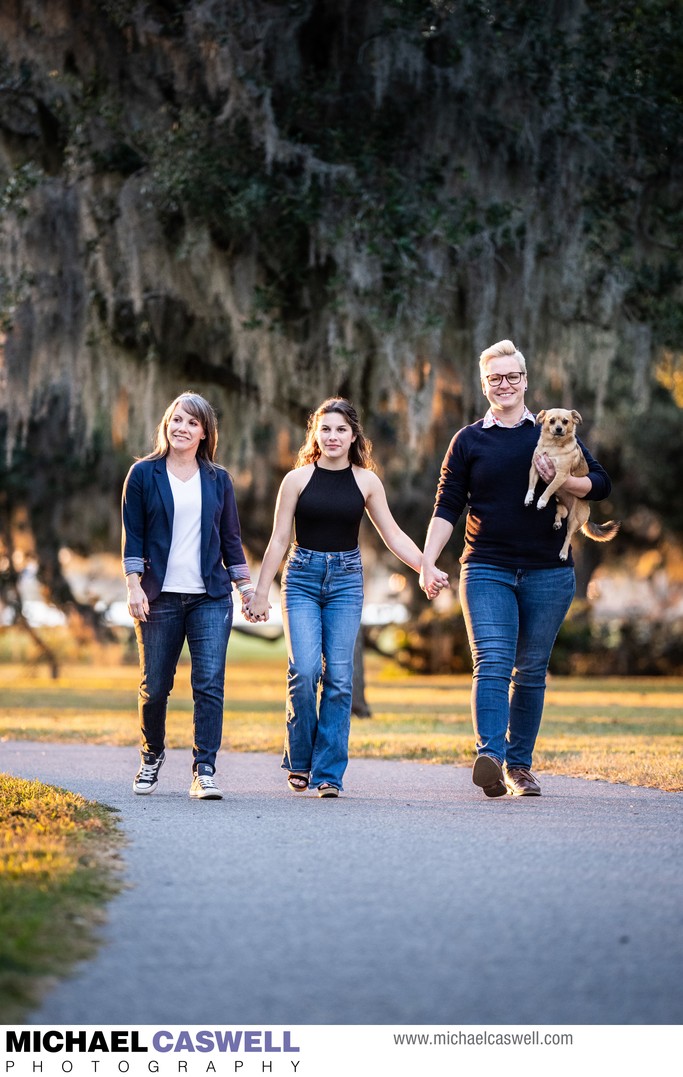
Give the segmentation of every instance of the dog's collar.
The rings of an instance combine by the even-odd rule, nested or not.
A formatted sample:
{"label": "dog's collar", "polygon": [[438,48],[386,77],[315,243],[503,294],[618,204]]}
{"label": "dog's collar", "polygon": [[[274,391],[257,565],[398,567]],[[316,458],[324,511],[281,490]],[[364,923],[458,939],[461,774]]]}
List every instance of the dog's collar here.
{"label": "dog's collar", "polygon": [[495,416],[490,407],[483,420],[482,429],[488,429],[494,426],[499,426],[508,429],[514,429],[529,421],[534,425],[536,421],[534,416],[525,405],[522,417],[513,427],[508,427]]}

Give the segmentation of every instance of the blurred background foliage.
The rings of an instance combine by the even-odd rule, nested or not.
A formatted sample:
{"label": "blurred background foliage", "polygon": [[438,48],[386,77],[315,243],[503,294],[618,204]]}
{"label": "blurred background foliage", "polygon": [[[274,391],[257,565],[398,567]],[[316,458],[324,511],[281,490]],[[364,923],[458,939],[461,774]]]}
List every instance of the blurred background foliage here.
{"label": "blurred background foliage", "polygon": [[[246,544],[257,559],[268,536],[277,485],[291,463],[308,412],[330,393],[349,395],[360,408],[398,521],[420,543],[425,534],[442,455],[454,430],[483,411],[475,358],[487,344],[509,335],[528,357],[531,407],[572,406],[583,414],[582,436],[613,476],[612,501],[596,510],[623,520],[619,540],[604,549],[582,541],[576,552],[581,595],[611,565],[636,578],[666,574],[668,600],[635,620],[626,602],[617,629],[592,624],[589,608],[577,607],[572,619],[574,651],[641,655],[677,631],[676,596],[682,584],[683,300],[680,242],[683,207],[683,24],[679,2],[623,0],[291,0],[13,0],[0,10],[0,442],[0,571],[6,602],[17,608],[17,583],[27,558],[34,558],[45,594],[83,622],[97,623],[97,610],[70,585],[60,550],[85,555],[117,549],[119,488],[132,458],[145,452],[166,402],[190,386],[214,401],[221,417],[220,456],[235,478]],[[419,649],[442,614],[421,610],[412,580],[408,589]],[[459,544],[453,542],[444,565],[456,573]],[[683,668],[677,647],[663,664],[670,671]]]}

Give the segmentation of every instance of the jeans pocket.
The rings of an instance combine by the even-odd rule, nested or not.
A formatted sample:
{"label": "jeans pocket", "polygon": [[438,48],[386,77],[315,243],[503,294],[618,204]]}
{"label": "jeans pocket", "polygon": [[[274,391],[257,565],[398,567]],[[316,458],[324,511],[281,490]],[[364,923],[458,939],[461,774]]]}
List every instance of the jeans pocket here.
{"label": "jeans pocket", "polygon": [[288,554],[285,564],[285,570],[294,569],[302,569],[307,567],[310,561],[310,554],[306,553],[300,550],[295,550]]}
{"label": "jeans pocket", "polygon": [[349,573],[358,573],[362,574],[363,570],[362,562],[360,556],[357,556],[352,559],[346,560],[345,558],[343,565],[344,572]]}

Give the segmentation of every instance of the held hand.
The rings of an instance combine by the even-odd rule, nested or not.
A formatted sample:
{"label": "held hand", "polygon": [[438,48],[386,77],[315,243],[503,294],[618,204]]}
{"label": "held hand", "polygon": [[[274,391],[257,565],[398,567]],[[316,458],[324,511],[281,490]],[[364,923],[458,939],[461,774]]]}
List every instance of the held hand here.
{"label": "held hand", "polygon": [[241,603],[241,615],[248,621],[252,621],[249,611],[249,603],[253,597],[254,591],[253,587],[240,589],[239,592]]}
{"label": "held hand", "polygon": [[271,606],[267,599],[259,598],[254,592],[250,597],[245,614],[252,623],[257,622],[264,622],[268,620]]}
{"label": "held hand", "polygon": [[450,588],[450,583],[449,578],[447,573],[441,570],[436,569],[437,582],[439,591]]}
{"label": "held hand", "polygon": [[440,591],[449,586],[449,579],[446,573],[434,566],[421,569],[420,576],[420,586],[429,600],[436,598]]}
{"label": "held hand", "polygon": [[268,617],[259,617],[254,614],[251,608],[251,603],[253,602],[255,593],[253,587],[240,591],[241,603],[241,615],[250,623],[255,623],[260,620],[266,620]]}

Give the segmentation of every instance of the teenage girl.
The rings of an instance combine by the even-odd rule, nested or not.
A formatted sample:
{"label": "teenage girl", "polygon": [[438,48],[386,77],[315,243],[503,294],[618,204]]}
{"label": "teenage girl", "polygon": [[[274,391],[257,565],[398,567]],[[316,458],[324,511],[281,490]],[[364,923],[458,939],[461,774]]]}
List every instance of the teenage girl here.
{"label": "teenage girl", "polygon": [[[291,791],[299,793],[313,787],[321,797],[338,797],[347,763],[351,713],[354,646],[361,619],[363,600],[363,574],[358,539],[361,519],[366,511],[386,545],[401,560],[419,573],[422,560],[421,550],[399,527],[390,512],[382,482],[373,470],[372,451],[353,406],[344,398],[331,398],[322,403],[309,419],[306,436],[294,468],[284,477],[277,499],[273,529],[254,594],[249,603],[249,615],[255,620],[267,620],[269,589],[295,531],[282,578],[281,591],[284,627],[288,650],[286,729],[283,764]],[[437,589],[448,585],[448,576],[442,572],[433,582]]]}

